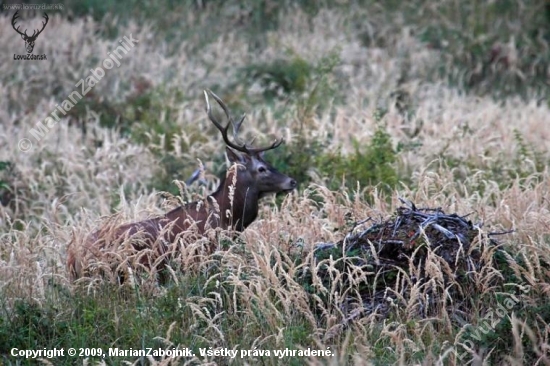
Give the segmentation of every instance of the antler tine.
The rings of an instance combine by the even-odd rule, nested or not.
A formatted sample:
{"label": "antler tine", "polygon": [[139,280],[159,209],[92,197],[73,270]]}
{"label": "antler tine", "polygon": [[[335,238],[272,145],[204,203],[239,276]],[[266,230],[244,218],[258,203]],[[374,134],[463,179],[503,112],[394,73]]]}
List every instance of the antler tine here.
{"label": "antler tine", "polygon": [[[210,90],[205,90],[204,92],[206,104],[206,111],[208,116],[210,120],[218,129],[221,133],[225,143],[230,147],[234,149],[245,153],[249,153],[249,152],[245,145],[241,146],[237,145],[229,140],[227,135],[229,126],[234,124],[227,107],[219,97]],[[226,126],[224,127],[219,123],[215,117],[212,112],[211,106],[209,102],[208,94],[210,94],[218,103],[223,110],[226,115],[228,122]],[[243,118],[239,123],[239,127],[242,122]]]}
{"label": "antler tine", "polygon": [[277,148],[278,147],[284,142],[284,138],[279,139],[281,140],[275,140],[270,146],[262,148],[248,148],[248,151],[251,153],[259,153],[273,149]]}
{"label": "antler tine", "polygon": [[[246,146],[246,143],[243,144],[243,146],[247,151],[249,154],[260,153],[268,150],[273,149],[281,145],[284,140],[285,139],[282,139],[278,141],[277,140],[271,145],[269,147],[259,148],[250,148]],[[239,130],[246,116],[244,113],[238,123],[233,123],[233,134],[234,138],[237,142],[238,136]]]}
{"label": "antler tine", "polygon": [[226,135],[226,134],[228,127],[227,125],[225,128],[217,121],[212,112],[211,106],[209,100],[208,93],[206,90],[204,91],[206,106],[206,111],[208,116],[211,121],[222,133],[222,135]]}
{"label": "antler tine", "polygon": [[208,90],[204,92],[206,93],[207,92],[213,97],[223,110],[226,116],[231,123],[232,121],[232,119],[229,112],[228,108],[225,104],[221,99],[220,97],[219,97],[214,93],[210,90]]}
{"label": "antler tine", "polygon": [[[233,138],[237,141],[239,140],[238,135],[240,128],[242,124],[246,117],[246,114],[243,114],[241,118],[238,122],[234,123],[234,121],[231,121],[233,128]],[[242,146],[246,148],[246,144],[242,144],[244,145]]]}

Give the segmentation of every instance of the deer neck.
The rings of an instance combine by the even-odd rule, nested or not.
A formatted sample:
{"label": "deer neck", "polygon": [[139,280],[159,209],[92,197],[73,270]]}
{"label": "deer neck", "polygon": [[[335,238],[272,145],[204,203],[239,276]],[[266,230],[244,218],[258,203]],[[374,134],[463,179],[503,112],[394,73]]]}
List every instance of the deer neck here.
{"label": "deer neck", "polygon": [[[242,231],[254,221],[258,213],[258,207],[259,193],[256,187],[243,179],[239,179],[240,175],[231,170],[222,180],[217,190],[210,197],[218,202],[220,209],[221,226],[224,228],[232,228],[238,231]],[[237,179],[234,181],[233,174],[237,174]],[[227,212],[231,212],[229,218]]]}

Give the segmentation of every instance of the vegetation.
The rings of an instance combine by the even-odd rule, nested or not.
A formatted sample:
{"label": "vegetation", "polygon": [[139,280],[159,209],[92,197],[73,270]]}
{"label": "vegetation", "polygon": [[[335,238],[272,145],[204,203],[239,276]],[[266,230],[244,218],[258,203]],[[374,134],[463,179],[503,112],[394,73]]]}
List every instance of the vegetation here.
{"label": "vegetation", "polygon": [[[58,365],[277,364],[468,364],[550,364],[548,290],[550,282],[549,188],[550,176],[550,52],[550,2],[541,0],[488,2],[333,0],[136,2],[136,1],[67,1],[62,11],[48,11],[50,22],[35,43],[35,54],[47,54],[48,61],[14,61],[7,52],[0,54],[0,294],[0,365],[31,365],[39,361],[10,355],[13,350],[65,349],[65,355],[39,362]],[[202,90],[211,88],[236,113],[246,113],[245,140],[261,144],[283,136],[286,142],[265,158],[299,182],[299,189],[288,196],[264,199],[258,220],[239,236],[212,236],[218,250],[201,258],[185,252],[173,260],[168,283],[159,287],[151,273],[136,272],[123,286],[102,277],[90,277],[71,284],[65,264],[68,242],[82,239],[108,220],[135,221],[165,212],[181,200],[188,201],[212,192],[225,165],[222,139],[205,116]],[[467,215],[480,238],[468,237],[475,247],[491,232],[514,230],[513,234],[493,236],[499,245],[484,246],[480,261],[465,262],[455,278],[426,235],[419,237],[413,256],[424,255],[422,280],[414,261],[399,257],[399,265],[380,263],[369,243],[345,251],[346,242],[362,223],[394,222],[401,197],[423,208],[441,208],[448,214]],[[139,40],[72,109],[42,135],[31,132],[74,91],[127,35]],[[109,350],[190,349],[194,356],[109,355]],[[21,37],[7,31],[0,48],[23,53]],[[67,356],[67,349],[101,349],[106,355]],[[1,29],[11,29],[12,9],[0,13]],[[200,166],[201,184],[182,185]],[[234,359],[207,350],[238,350]],[[32,22],[33,12],[23,9],[21,22]],[[330,354],[302,354],[309,349]],[[273,350],[290,350],[280,357]]]}

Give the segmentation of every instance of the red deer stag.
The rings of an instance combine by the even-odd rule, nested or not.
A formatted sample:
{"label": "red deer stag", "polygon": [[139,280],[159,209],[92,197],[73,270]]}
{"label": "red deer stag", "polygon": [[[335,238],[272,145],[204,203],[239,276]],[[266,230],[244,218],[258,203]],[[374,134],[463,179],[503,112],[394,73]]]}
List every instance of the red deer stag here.
{"label": "red deer stag", "polygon": [[[296,188],[297,182],[290,177],[279,172],[263,159],[263,152],[279,147],[284,140],[277,140],[268,147],[255,148],[229,141],[228,130],[232,125],[234,141],[244,120],[245,114],[236,124],[231,117],[228,108],[220,98],[210,91],[205,91],[206,111],[210,120],[220,132],[226,145],[226,152],[232,166],[227,171],[216,191],[203,200],[177,207],[163,216],[121,226],[117,228],[104,228],[90,235],[83,243],[79,244],[74,241],[69,245],[67,265],[73,281],[82,276],[93,266],[110,265],[105,257],[116,258],[115,262],[124,262],[115,251],[124,243],[130,243],[133,252],[138,254],[138,263],[146,268],[160,268],[166,264],[167,253],[176,251],[178,240],[185,234],[192,231],[197,235],[202,236],[208,228],[218,228],[241,232],[254,221],[258,213],[258,202],[261,197],[270,193],[289,192]],[[213,115],[208,96],[209,94],[214,98],[223,110],[228,120],[225,128]],[[139,256],[142,252],[148,254]]]}

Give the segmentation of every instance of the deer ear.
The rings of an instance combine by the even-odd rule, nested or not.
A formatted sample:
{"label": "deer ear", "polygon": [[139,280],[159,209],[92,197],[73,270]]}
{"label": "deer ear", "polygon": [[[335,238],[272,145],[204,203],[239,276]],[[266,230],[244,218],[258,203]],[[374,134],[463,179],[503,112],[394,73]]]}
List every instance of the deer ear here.
{"label": "deer ear", "polygon": [[21,34],[21,38],[24,39],[25,39],[25,35],[23,34]]}
{"label": "deer ear", "polygon": [[236,151],[228,147],[226,147],[226,153],[230,163],[233,163],[246,164],[247,158],[246,154]]}

